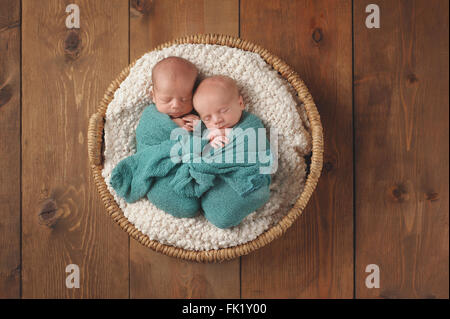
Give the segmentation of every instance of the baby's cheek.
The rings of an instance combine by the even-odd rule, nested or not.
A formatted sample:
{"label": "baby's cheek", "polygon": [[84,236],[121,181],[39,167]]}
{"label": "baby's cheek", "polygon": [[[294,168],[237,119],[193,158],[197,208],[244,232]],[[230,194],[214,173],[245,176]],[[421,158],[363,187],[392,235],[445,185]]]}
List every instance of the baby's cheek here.
{"label": "baby's cheek", "polygon": [[163,112],[164,110],[164,108],[161,102],[157,101],[154,101],[156,108],[159,112]]}
{"label": "baby's cheek", "polygon": [[186,106],[186,110],[189,112],[191,112],[193,109],[193,105],[191,104],[187,104]]}
{"label": "baby's cheek", "polygon": [[235,113],[233,117],[233,123],[234,121],[233,125],[238,124],[236,123],[240,120],[242,113],[242,111],[239,111],[235,112]]}

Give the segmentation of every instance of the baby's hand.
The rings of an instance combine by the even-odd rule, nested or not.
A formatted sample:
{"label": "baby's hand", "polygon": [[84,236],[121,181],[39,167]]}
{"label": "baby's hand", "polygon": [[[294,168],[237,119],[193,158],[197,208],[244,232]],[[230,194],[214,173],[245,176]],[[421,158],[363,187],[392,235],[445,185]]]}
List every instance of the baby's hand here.
{"label": "baby's hand", "polygon": [[188,131],[193,131],[193,129],[199,119],[199,117],[195,115],[191,114],[190,114],[180,118],[172,118],[172,119],[178,126],[183,128],[187,130]]}
{"label": "baby's hand", "polygon": [[189,114],[181,118],[184,122],[184,124],[183,128],[184,128],[189,131],[193,131],[194,128],[198,121],[200,120],[199,117],[193,114]]}
{"label": "baby's hand", "polygon": [[207,137],[209,138],[211,146],[215,148],[219,148],[225,146],[229,141],[228,137],[225,135],[228,135],[231,130],[232,129],[227,128],[225,129],[213,129],[209,132]]}
{"label": "baby's hand", "polygon": [[222,136],[217,136],[212,138],[210,141],[211,146],[216,149],[225,146],[228,142],[229,144],[229,140],[226,136],[220,135]]}
{"label": "baby's hand", "polygon": [[173,121],[180,127],[184,127],[185,122],[184,122],[182,118],[173,118],[172,121]]}

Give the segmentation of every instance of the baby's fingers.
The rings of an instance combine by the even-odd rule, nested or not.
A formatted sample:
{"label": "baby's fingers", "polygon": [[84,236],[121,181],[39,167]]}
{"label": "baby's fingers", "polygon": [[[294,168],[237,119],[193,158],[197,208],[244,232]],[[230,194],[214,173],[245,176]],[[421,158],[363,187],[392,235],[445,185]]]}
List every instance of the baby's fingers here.
{"label": "baby's fingers", "polygon": [[213,139],[210,144],[216,149],[222,147],[221,142],[217,139]]}
{"label": "baby's fingers", "polygon": [[220,136],[216,138],[218,139],[216,140],[218,140],[224,145],[228,143],[229,143],[229,139],[225,136]]}
{"label": "baby's fingers", "polygon": [[223,147],[226,143],[226,142],[223,138],[223,137],[219,136],[221,137],[216,137],[216,138],[212,140],[211,144],[214,148],[218,148]]}
{"label": "baby's fingers", "polygon": [[192,120],[190,121],[197,119],[199,119],[199,117],[193,114],[189,114],[183,117],[183,118],[188,120]]}

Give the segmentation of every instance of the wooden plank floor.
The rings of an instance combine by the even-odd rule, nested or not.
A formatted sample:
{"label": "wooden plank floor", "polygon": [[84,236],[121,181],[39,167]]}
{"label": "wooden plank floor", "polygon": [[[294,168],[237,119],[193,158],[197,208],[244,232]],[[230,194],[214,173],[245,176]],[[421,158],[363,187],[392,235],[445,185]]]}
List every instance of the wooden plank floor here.
{"label": "wooden plank floor", "polygon": [[[242,1],[241,12],[241,37],[260,44],[284,60],[296,70],[307,84],[318,106],[324,128],[325,143],[324,162],[328,169],[323,172],[317,188],[304,212],[299,219],[283,237],[253,254],[242,258],[242,297],[247,298],[351,298],[353,294],[353,233],[352,110],[352,66],[351,1],[266,1],[252,0]],[[315,41],[311,35],[321,33],[321,38]],[[259,21],[265,21],[263,26]]]}
{"label": "wooden plank floor", "polygon": [[21,217],[20,211],[21,207],[21,164],[20,125],[21,121],[20,100],[20,5],[18,1],[9,2],[1,1],[0,6],[0,298],[20,298],[21,248]]}
{"label": "wooden plank floor", "polygon": [[[77,2],[82,13],[82,27],[78,30],[68,30],[65,25],[67,4],[59,0],[43,1],[22,1],[22,209],[22,294],[23,298],[48,297],[60,298],[129,297],[128,236],[116,226],[109,217],[104,215],[104,207],[97,192],[86,160],[88,116],[94,112],[108,82],[128,64],[128,3],[121,0],[104,2],[87,0]],[[67,289],[65,283],[66,269],[68,264],[77,264],[80,269],[81,284],[79,289]]]}
{"label": "wooden plank floor", "polygon": [[[448,298],[449,127],[448,0],[300,0],[296,1],[280,0],[111,0],[107,1],[87,0],[0,0],[0,298]],[[298,72],[311,91],[320,112],[325,134],[324,170],[316,190],[303,214],[283,237],[249,255],[225,263],[208,265],[182,261],[153,252],[131,239],[107,216],[90,174],[87,155],[87,123],[108,85],[125,66],[158,44],[183,35],[197,33],[218,33],[241,37],[261,45],[282,58]],[[377,3],[381,11],[381,28],[366,29],[366,5]],[[80,7],[80,29],[67,30],[65,7],[74,2]],[[80,266],[80,288],[66,289],[66,267],[69,263]],[[366,288],[366,267],[374,263],[380,268],[380,288]]]}
{"label": "wooden plank floor", "polygon": [[[383,17],[383,26],[374,32],[363,25],[365,1],[356,1],[354,10],[355,28],[355,107],[356,196],[356,295],[361,298],[378,297],[401,298],[440,298],[448,296],[449,286],[448,273],[449,153],[448,44],[448,1],[387,1],[378,1]],[[364,281],[365,267],[369,264],[377,264],[382,272],[383,284],[379,289],[366,289]]]}

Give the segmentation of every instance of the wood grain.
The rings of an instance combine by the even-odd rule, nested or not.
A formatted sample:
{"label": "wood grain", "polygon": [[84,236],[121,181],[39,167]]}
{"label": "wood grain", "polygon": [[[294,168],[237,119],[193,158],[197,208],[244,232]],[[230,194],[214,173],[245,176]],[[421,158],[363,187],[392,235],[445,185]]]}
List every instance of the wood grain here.
{"label": "wood grain", "polygon": [[175,0],[171,1],[155,0],[131,0],[130,7],[130,57],[132,61],[158,45],[182,36],[200,33],[214,33],[238,36],[239,28],[239,9],[238,0]]}
{"label": "wood grain", "polygon": [[284,236],[265,247],[247,256],[242,257],[242,298],[351,298],[353,294],[353,208],[352,125],[352,40],[351,1],[273,1],[247,0],[241,2],[240,30],[242,38],[259,44],[284,60],[297,71],[308,87],[316,103],[321,116],[325,137],[324,169],[317,188],[304,212]]}
{"label": "wood grain", "polygon": [[[130,250],[130,298],[239,298],[239,259],[221,264],[201,264],[183,261],[154,252],[131,239]],[[131,1],[130,12],[130,60],[132,61],[153,48],[160,44],[188,34],[205,33],[218,33],[238,36],[238,0],[210,0],[198,1],[194,0],[184,1],[180,0],[172,1],[158,0],[154,1]]]}
{"label": "wood grain", "polygon": [[[356,186],[356,294],[356,298],[448,298],[449,285],[448,202],[449,125],[448,20],[448,1],[377,1],[381,14],[381,29],[366,29],[365,24],[365,6],[371,2],[357,0],[354,7],[355,74]],[[365,269],[367,264],[377,264],[380,269],[380,289],[368,289],[365,285]]]}
{"label": "wood grain", "polygon": [[0,299],[7,298],[20,298],[20,273],[21,269],[20,244],[20,168],[20,90],[20,0],[0,1]]}
{"label": "wood grain", "polygon": [[[86,138],[88,119],[95,109],[110,82],[128,64],[128,2],[119,0],[103,2],[92,0],[68,1],[50,0],[46,1],[24,0],[22,14],[23,27],[22,42],[22,59],[23,109],[22,115],[23,209],[23,298],[119,298],[128,297],[128,237],[106,214],[89,171]],[[80,29],[65,29],[66,7],[69,3],[76,3],[80,9]],[[77,264],[80,269],[80,289],[68,289],[65,284],[67,274],[65,270],[68,264]]]}

